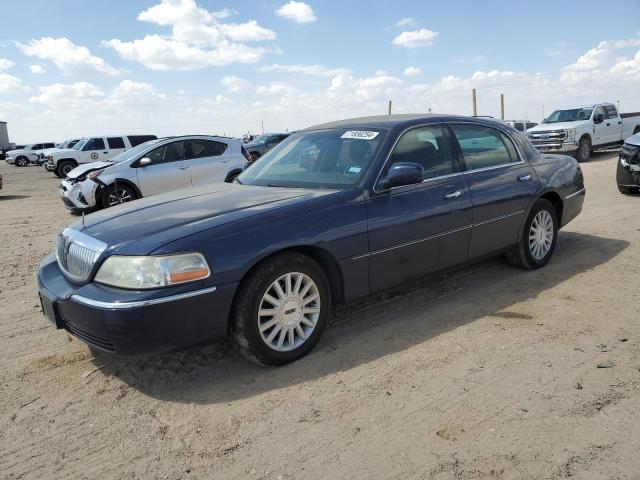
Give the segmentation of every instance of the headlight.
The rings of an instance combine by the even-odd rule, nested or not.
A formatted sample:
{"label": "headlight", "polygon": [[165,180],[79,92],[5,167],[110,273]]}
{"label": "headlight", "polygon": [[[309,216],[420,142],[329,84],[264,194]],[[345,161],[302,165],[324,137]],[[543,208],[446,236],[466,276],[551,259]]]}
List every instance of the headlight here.
{"label": "headlight", "polygon": [[210,274],[210,270],[204,257],[199,253],[187,253],[183,254],[158,256],[121,256],[115,255],[107,258],[100,268],[95,278],[96,282],[121,288],[130,289],[148,289],[164,287],[207,278]]}
{"label": "headlight", "polygon": [[94,180],[99,177],[99,175],[105,170],[103,169],[99,170],[98,170],[91,172],[87,175],[90,179]]}
{"label": "headlight", "polygon": [[569,141],[574,141],[575,139],[575,137],[576,129],[567,129],[565,130],[567,137],[566,139]]}

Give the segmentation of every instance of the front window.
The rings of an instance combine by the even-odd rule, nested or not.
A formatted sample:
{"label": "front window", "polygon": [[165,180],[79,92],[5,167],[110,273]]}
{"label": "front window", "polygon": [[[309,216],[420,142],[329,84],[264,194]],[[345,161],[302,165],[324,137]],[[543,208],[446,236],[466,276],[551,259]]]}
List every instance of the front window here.
{"label": "front window", "polygon": [[556,110],[546,119],[544,123],[554,123],[587,120],[591,117],[591,114],[593,110],[593,107],[582,107],[584,108],[579,108],[563,110]]}
{"label": "front window", "polygon": [[80,139],[73,148],[76,150],[83,150],[83,148],[88,141],[90,139]]}
{"label": "front window", "polygon": [[290,136],[267,153],[238,178],[241,183],[250,185],[298,188],[314,188],[345,189],[356,185],[364,176],[383,142],[385,132],[370,128],[336,128],[303,132]]}
{"label": "front window", "polygon": [[105,144],[103,138],[90,138],[86,143],[83,149],[83,150],[87,151],[104,150],[105,148]]}

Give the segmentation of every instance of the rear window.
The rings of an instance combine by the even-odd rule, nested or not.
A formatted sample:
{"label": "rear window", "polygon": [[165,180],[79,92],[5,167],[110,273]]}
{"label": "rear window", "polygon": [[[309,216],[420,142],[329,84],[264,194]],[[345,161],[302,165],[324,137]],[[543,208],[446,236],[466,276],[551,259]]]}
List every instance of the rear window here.
{"label": "rear window", "polygon": [[200,158],[207,157],[218,156],[224,153],[228,146],[227,144],[221,142],[204,140],[193,140],[190,142],[191,146],[191,153],[190,158]]}
{"label": "rear window", "polygon": [[515,122],[514,124],[514,128],[519,131],[524,131],[524,127],[523,123],[519,122]]}
{"label": "rear window", "polygon": [[147,141],[156,139],[158,138],[154,135],[133,135],[127,137],[132,147],[134,147]]}
{"label": "rear window", "polygon": [[123,138],[121,137],[110,137],[106,139],[108,140],[107,141],[110,149],[121,149],[125,148],[125,144]]}

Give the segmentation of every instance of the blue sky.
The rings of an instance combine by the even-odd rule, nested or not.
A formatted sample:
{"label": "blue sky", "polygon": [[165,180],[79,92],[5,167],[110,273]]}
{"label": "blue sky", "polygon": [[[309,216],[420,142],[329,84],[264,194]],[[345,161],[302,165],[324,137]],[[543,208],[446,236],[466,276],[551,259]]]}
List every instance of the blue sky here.
{"label": "blue sky", "polygon": [[108,1],[3,1],[2,11],[9,14],[0,34],[0,120],[8,121],[12,141],[27,142],[90,134],[143,131],[163,135],[195,132],[237,134],[259,130],[262,120],[267,130],[296,129],[331,119],[385,112],[387,99],[394,99],[394,112],[427,111],[470,114],[469,89],[478,88],[480,114],[498,115],[498,93],[506,95],[507,116],[540,120],[543,112],[565,104],[621,100],[623,110],[640,110],[640,3],[636,0],[608,2],[604,16],[602,2],[581,1],[524,3],[463,1],[437,2],[413,1],[379,2],[352,1],[260,2],[254,1],[166,0],[107,2]]}

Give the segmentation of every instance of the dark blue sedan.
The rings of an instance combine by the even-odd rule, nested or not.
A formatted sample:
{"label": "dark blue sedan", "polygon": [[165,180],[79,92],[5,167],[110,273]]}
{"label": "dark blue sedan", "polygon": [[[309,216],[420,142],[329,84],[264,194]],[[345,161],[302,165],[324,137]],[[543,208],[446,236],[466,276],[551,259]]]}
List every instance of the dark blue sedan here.
{"label": "dark blue sedan", "polygon": [[61,232],[55,252],[43,260],[37,273],[43,310],[51,322],[97,349],[123,354],[166,351],[230,335],[243,355],[262,364],[284,364],[305,355],[317,342],[334,305],[351,301],[446,268],[491,255],[504,254],[511,265],[531,270],[547,264],[557,244],[557,231],[580,213],[585,195],[581,168],[572,157],[537,153],[525,137],[507,125],[488,119],[432,115],[396,115],[347,120],[316,126],[290,136],[245,171],[234,184],[219,184],[160,195],[92,214]]}

